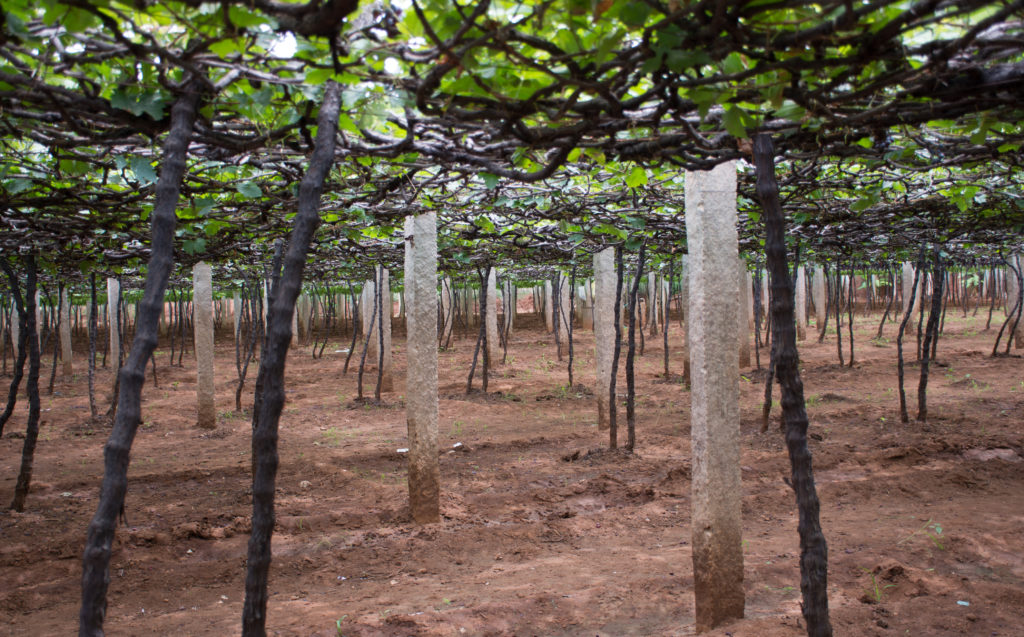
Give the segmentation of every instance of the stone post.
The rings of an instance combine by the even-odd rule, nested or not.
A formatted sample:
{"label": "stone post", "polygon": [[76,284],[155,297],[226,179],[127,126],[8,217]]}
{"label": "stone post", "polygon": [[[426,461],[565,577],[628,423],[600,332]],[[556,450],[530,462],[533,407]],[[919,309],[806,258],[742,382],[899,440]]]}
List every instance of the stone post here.
{"label": "stone post", "polygon": [[739,357],[738,362],[738,367],[749,367],[751,363],[750,332],[750,323],[752,316],[748,309],[751,305],[751,287],[750,275],[744,260],[737,256],[737,278],[739,289],[739,297],[740,303],[737,316],[738,346]]}
{"label": "stone post", "polygon": [[[454,319],[452,290],[451,285],[451,279],[448,277],[444,277],[441,282],[441,311],[443,331],[441,333],[439,338],[442,345],[448,342],[453,328]],[[406,304],[408,305],[410,301],[407,293]],[[407,309],[407,317],[409,311]]]}
{"label": "stone post", "polygon": [[571,290],[570,279],[567,275],[559,274],[560,291],[559,310],[559,317],[561,321],[559,326],[560,332],[560,341],[567,346],[568,341],[569,325],[573,318],[570,311],[571,296],[574,292]]}
{"label": "stone post", "polygon": [[214,382],[214,328],[212,282],[212,273],[210,265],[200,261],[193,268],[193,294],[195,346],[197,365],[197,387],[198,409],[197,426],[211,429],[216,427],[215,387]]}
{"label": "stone post", "polygon": [[19,351],[20,325],[20,320],[16,308],[12,308],[10,324],[10,331],[12,342],[12,350],[14,353],[15,358]]}
{"label": "stone post", "polygon": [[515,288],[514,283],[510,278],[506,278],[502,284],[502,304],[504,317],[504,323],[500,326],[503,330],[507,326],[507,332],[506,337],[510,339],[517,311],[517,297],[518,293]]}
{"label": "stone post", "polygon": [[119,367],[120,346],[119,339],[119,331],[120,327],[117,317],[117,310],[120,285],[116,278],[107,278],[107,291],[108,301],[106,305],[107,310],[108,330],[108,334],[110,346],[109,350],[111,366],[116,372]]}
{"label": "stone post", "polygon": [[233,292],[232,303],[233,325],[233,332],[234,340],[237,341],[239,337],[239,331],[241,319],[242,305],[241,295],[240,291],[237,290]]}
{"label": "stone post", "polygon": [[[1005,273],[1007,296],[1007,302],[1005,307],[1005,311],[1009,317],[1013,311],[1021,292],[1018,286],[1016,275],[1011,268],[1006,268]],[[1024,348],[1024,315],[1017,324],[1015,332],[1007,336],[1014,339],[1014,348],[1019,349]],[[1018,255],[1010,258],[1014,261],[1014,266],[1019,270],[1021,266],[1020,256]],[[1012,329],[1013,325],[1011,320],[1010,326]],[[1013,316],[1017,316],[1014,312]]]}
{"label": "stone post", "polygon": [[680,302],[683,314],[683,318],[684,324],[682,358],[684,367],[683,372],[683,377],[686,383],[691,383],[691,377],[690,337],[689,328],[692,322],[689,309],[689,273],[690,269],[689,264],[689,255],[685,254],[681,256],[680,271]]}
{"label": "stone post", "polygon": [[552,333],[554,328],[553,315],[552,285],[550,280],[544,280],[543,297],[543,305],[545,324],[548,333]]}
{"label": "stone post", "polygon": [[598,430],[606,430],[610,428],[609,409],[611,372],[615,338],[615,295],[616,291],[615,252],[614,248],[607,248],[593,255],[593,264],[595,284],[593,317],[595,340],[596,378],[594,391],[597,397],[598,409]]}
{"label": "stone post", "polygon": [[489,360],[492,367],[496,366],[500,362],[501,356],[501,349],[498,335],[497,306],[496,302],[497,298],[496,269],[491,266],[486,283],[486,295],[487,299],[486,316],[486,335]]}
{"label": "stone post", "polygon": [[61,293],[60,332],[60,336],[63,365],[63,376],[70,377],[73,373],[72,348],[71,329],[71,314],[70,299],[66,286]]}
{"label": "stone post", "polygon": [[756,318],[754,315],[754,276],[744,262],[743,267],[743,288],[746,292],[746,328],[752,332],[754,331]]}
{"label": "stone post", "polygon": [[815,310],[816,326],[819,330],[825,324],[827,307],[825,277],[823,267],[815,267],[813,279],[812,299],[814,304]]}
{"label": "stone post", "polygon": [[655,337],[658,333],[659,320],[658,303],[658,274],[651,271],[648,275],[648,293],[647,314],[649,318],[648,322],[650,335]]}
{"label": "stone post", "polygon": [[421,524],[440,522],[439,501],[440,485],[438,445],[437,263],[436,218],[434,212],[405,219],[405,281],[407,312],[407,359],[406,406],[409,447],[408,482],[411,512],[414,520]]}
{"label": "stone post", "polygon": [[697,632],[707,631],[727,621],[743,617],[744,607],[742,536],[742,495],[740,465],[740,428],[737,330],[720,328],[724,316],[736,326],[738,317],[747,323],[739,294],[722,292],[736,289],[739,270],[738,241],[736,227],[736,166],[729,161],[707,172],[686,172],[685,203],[689,256],[689,282],[690,354],[692,361],[691,417],[693,465],[692,476],[692,546]]}
{"label": "stone post", "polygon": [[364,283],[361,301],[362,305],[361,318],[362,318],[363,334],[364,340],[369,334],[369,339],[367,349],[367,362],[375,366],[378,359],[378,339],[376,329],[377,323],[374,310],[375,304],[375,284],[373,280],[368,280]]}
{"label": "stone post", "polygon": [[[392,337],[393,301],[390,285],[389,270],[385,268],[380,268],[378,277],[381,283],[381,326],[383,338],[383,359],[381,379],[382,392],[388,392],[393,391],[393,384],[392,365],[393,361],[392,350]],[[375,366],[380,359],[379,338],[375,336],[378,347],[374,361]]]}
{"label": "stone post", "polygon": [[[905,261],[902,265],[901,281],[903,301],[902,308],[905,315],[909,309],[909,303],[913,292],[914,272],[914,268],[912,264]],[[919,298],[916,298],[914,307],[916,308],[920,300]]]}
{"label": "stone post", "polygon": [[797,336],[798,340],[806,340],[807,315],[806,311],[807,307],[806,296],[806,275],[804,266],[798,266],[797,274],[795,295]]}
{"label": "stone post", "polygon": [[263,302],[262,313],[263,323],[266,327],[268,323],[269,308],[270,304],[269,293],[270,289],[266,280],[262,280],[262,286]]}
{"label": "stone post", "polygon": [[584,284],[583,290],[584,290],[581,318],[582,328],[586,330],[594,330],[594,298],[591,281],[588,279]]}
{"label": "stone post", "polygon": [[[761,283],[761,296],[762,312],[764,317],[767,317],[770,312],[769,302],[770,304],[770,290],[769,275],[766,267],[766,269],[762,272]],[[804,315],[806,320],[806,310]]]}

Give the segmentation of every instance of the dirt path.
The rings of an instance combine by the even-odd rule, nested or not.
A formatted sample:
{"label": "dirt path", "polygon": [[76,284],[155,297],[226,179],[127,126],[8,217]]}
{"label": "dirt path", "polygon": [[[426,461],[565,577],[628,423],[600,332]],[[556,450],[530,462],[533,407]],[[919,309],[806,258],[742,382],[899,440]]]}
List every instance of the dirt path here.
{"label": "dirt path", "polygon": [[[347,339],[337,338],[316,362],[305,348],[292,353],[287,370],[288,402],[281,422],[281,466],[268,626],[277,635],[692,635],[693,608],[689,518],[689,394],[680,384],[661,381],[661,339],[651,339],[638,365],[638,455],[600,452],[608,443],[595,427],[596,405],[592,395],[566,390],[566,371],[535,319],[519,316],[507,363],[495,369],[490,396],[462,396],[472,343],[464,337],[440,357],[443,523],[420,528],[409,523],[401,448],[405,446],[404,339],[396,330],[396,390],[385,407],[353,406],[355,374],[340,376]],[[1024,635],[1024,359],[987,357],[995,332],[983,332],[984,316],[961,319],[951,308],[930,386],[930,423],[898,424],[894,343],[870,341],[878,320],[858,316],[856,368],[838,368],[833,337],[800,344],[825,535],[830,547],[830,599],[837,635]],[[111,635],[230,635],[239,632],[249,503],[249,414],[233,414],[234,349],[226,340],[217,346],[219,429],[209,434],[194,428],[195,371],[167,366],[168,350],[158,352],[159,387],[144,388],[144,419],[132,454],[126,528],[119,529],[113,560],[107,627]],[[107,428],[89,425],[84,373],[46,397],[34,484],[26,514],[0,513],[0,635],[67,635],[76,632],[81,553],[87,522],[95,509]],[[748,368],[741,382],[747,618],[710,635],[801,636],[795,501],[784,481],[789,465],[774,418],[771,432],[760,434],[761,375]],[[0,503],[8,503],[14,487],[25,417],[23,401],[0,443]],[[577,331],[577,379],[592,388],[594,363],[592,333]],[[908,394],[915,405],[917,366],[910,365]],[[110,387],[111,372],[100,371],[97,387]]]}

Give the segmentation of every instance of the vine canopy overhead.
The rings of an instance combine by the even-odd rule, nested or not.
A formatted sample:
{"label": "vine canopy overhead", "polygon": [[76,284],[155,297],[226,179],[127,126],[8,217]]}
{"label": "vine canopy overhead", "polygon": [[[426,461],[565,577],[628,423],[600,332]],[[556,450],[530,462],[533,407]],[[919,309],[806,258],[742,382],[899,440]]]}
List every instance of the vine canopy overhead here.
{"label": "vine canopy overhead", "polygon": [[[542,2],[240,2],[69,0],[4,3],[0,33],[0,144],[0,249],[41,253],[61,269],[132,269],[148,254],[148,220],[172,103],[188,86],[203,92],[178,213],[177,259],[265,263],[273,240],[287,233],[316,128],[316,112],[326,81],[342,84],[342,104],[335,167],[329,178],[313,260],[324,274],[355,274],[358,260],[400,264],[400,218],[413,211],[438,212],[443,268],[510,258],[551,264],[647,235],[654,250],[685,249],[680,171],[748,157],[753,134],[768,131],[776,141],[783,208],[791,220],[792,237],[811,252],[857,252],[864,258],[902,258],[921,242],[944,242],[964,258],[992,254],[1024,231],[1019,178],[1024,62],[1023,2],[864,1],[860,2],[645,2],[566,0]],[[761,230],[751,174],[741,169],[741,237],[747,247],[756,247]]]}

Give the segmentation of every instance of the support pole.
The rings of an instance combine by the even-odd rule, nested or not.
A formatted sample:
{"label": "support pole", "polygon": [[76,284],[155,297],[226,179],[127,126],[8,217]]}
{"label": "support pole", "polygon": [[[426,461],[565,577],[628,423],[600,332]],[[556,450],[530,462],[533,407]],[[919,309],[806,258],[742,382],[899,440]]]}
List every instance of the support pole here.
{"label": "support pole", "polygon": [[438,451],[437,291],[437,263],[436,218],[434,213],[405,218],[405,282],[407,313],[407,375],[406,402],[409,449],[408,481],[411,513],[416,523],[425,524],[440,521],[439,499],[440,485]]}
{"label": "support pole", "polygon": [[737,290],[737,281],[747,279],[740,275],[736,221],[736,163],[726,162],[709,171],[686,173],[685,192],[689,263],[689,328],[692,369],[691,416],[693,460],[692,499],[692,546],[697,632],[707,631],[730,620],[743,617],[744,609],[740,452],[738,350],[736,325],[748,321],[739,294],[723,294],[722,290]]}
{"label": "support pole", "polygon": [[212,272],[209,264],[200,261],[193,268],[193,300],[195,345],[197,368],[197,400],[198,406],[197,427],[212,429],[216,427],[216,416],[214,378],[214,325],[212,287]]}

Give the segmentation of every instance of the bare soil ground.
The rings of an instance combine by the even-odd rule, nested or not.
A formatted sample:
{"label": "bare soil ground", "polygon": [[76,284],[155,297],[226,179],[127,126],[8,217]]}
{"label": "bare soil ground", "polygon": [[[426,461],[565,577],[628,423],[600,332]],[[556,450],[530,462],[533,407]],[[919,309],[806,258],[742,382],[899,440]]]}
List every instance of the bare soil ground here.
{"label": "bare soil ground", "polygon": [[[356,374],[341,375],[347,338],[334,338],[322,360],[312,360],[307,346],[291,353],[287,370],[288,401],[281,421],[281,456],[269,619],[270,634],[311,636],[502,635],[688,635],[694,633],[689,516],[690,489],[689,394],[677,379],[663,380],[661,338],[651,339],[638,363],[638,446],[636,455],[607,452],[606,434],[596,429],[596,402],[589,392],[567,387],[566,369],[535,317],[519,316],[506,363],[495,368],[489,395],[463,396],[473,341],[465,336],[440,355],[443,523],[426,526],[411,525],[406,502],[404,459],[395,449],[405,446],[404,337],[396,330],[395,390],[383,406],[354,405]],[[951,308],[930,383],[930,422],[899,424],[893,324],[886,326],[886,340],[871,342],[879,317],[857,317],[856,365],[838,368],[834,333],[819,345],[813,333],[800,347],[823,525],[829,543],[831,615],[838,635],[1024,635],[1024,359],[988,357],[995,331],[984,332],[984,310],[966,320]],[[234,346],[222,338],[217,355],[219,429],[212,432],[195,429],[195,369],[169,367],[166,346],[158,352],[159,387],[146,380],[143,423],[133,449],[126,518],[114,546],[107,627],[110,635],[229,635],[239,633],[250,500],[249,413],[234,414]],[[83,356],[72,379],[58,379],[55,395],[46,396],[34,483],[25,514],[0,513],[0,635],[68,635],[76,633],[81,554],[87,524],[96,507],[107,427],[89,424]],[[770,432],[759,432],[763,374],[743,369],[742,400],[746,617],[709,634],[766,637],[801,636],[797,517],[776,410]],[[10,502],[20,455],[27,402],[22,400],[0,444],[0,502]],[[593,333],[579,331],[576,344],[576,381],[593,388]],[[671,328],[673,374],[680,372],[678,323]],[[908,395],[914,412],[918,366],[909,364]],[[102,399],[112,383],[109,369],[97,377]],[[245,403],[251,404],[252,370]]]}

